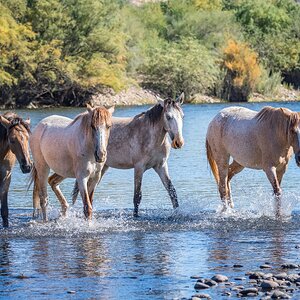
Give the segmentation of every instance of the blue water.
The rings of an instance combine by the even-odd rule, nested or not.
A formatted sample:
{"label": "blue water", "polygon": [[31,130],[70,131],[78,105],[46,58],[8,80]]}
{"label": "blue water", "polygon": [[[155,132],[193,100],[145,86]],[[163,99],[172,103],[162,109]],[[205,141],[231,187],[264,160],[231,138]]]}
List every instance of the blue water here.
{"label": "blue water", "polygon": [[[170,175],[177,190],[180,208],[173,212],[170,200],[157,175],[151,170],[145,173],[143,183],[143,197],[141,205],[141,218],[133,219],[133,171],[110,169],[95,193],[93,221],[89,224],[84,220],[80,198],[70,210],[67,219],[59,219],[59,203],[49,188],[50,201],[49,208],[50,222],[33,221],[31,217],[31,191],[26,192],[28,177],[20,172],[17,164],[15,168],[9,196],[10,218],[10,229],[0,229],[0,298],[27,299],[55,299],[59,298],[76,299],[187,299],[197,292],[193,289],[196,279],[191,279],[192,274],[207,277],[220,273],[228,276],[231,282],[237,276],[244,276],[245,272],[258,270],[260,265],[268,260],[278,273],[283,262],[299,262],[300,213],[299,208],[300,199],[298,186],[300,171],[292,158],[282,183],[284,220],[278,222],[274,217],[274,206],[271,187],[264,173],[260,171],[245,170],[233,179],[232,190],[236,208],[226,215],[219,213],[220,203],[215,182],[207,164],[205,153],[205,134],[209,122],[217,112],[229,104],[212,104],[208,105],[184,105],[184,129],[185,147],[180,150],[172,150],[169,160]],[[74,117],[84,109],[61,109],[25,110],[16,111],[23,117],[30,116],[33,128],[42,118],[52,114]],[[132,116],[149,108],[144,107],[116,108],[115,116]],[[221,294],[231,288],[222,284],[221,286],[203,291],[215,299],[226,299]],[[73,180],[65,180],[61,186],[67,198],[71,199]],[[300,103],[272,103],[273,107],[280,105],[300,112]],[[258,110],[266,104],[242,104],[251,109]],[[233,268],[233,264],[243,264],[243,269]],[[236,283],[248,286],[248,280]],[[300,293],[294,293],[294,299],[300,299]],[[236,298],[234,291],[230,299]]]}

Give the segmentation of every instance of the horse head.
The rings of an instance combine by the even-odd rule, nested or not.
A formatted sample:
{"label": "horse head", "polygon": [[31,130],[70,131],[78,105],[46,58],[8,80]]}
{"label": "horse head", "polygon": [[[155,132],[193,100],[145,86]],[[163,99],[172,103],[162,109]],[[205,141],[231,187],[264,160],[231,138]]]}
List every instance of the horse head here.
{"label": "horse head", "polygon": [[172,141],[172,144],[171,144],[174,149],[178,149],[182,147],[184,145],[184,141],[182,133],[183,121],[184,114],[182,110],[181,105],[183,103],[184,99],[184,93],[183,93],[175,100],[166,99],[168,100],[159,100],[159,104],[163,107],[163,116],[164,128],[168,133]]}
{"label": "horse head", "polygon": [[91,119],[92,135],[94,147],[94,154],[96,162],[101,163],[106,162],[107,152],[107,148],[110,131],[112,124],[111,118],[114,111],[114,106],[107,109],[103,107],[96,107],[94,108],[87,104],[87,109]]}
{"label": "horse head", "polygon": [[8,145],[10,149],[15,155],[19,163],[22,173],[30,173],[32,164],[31,163],[29,151],[29,135],[30,131],[29,127],[30,123],[30,119],[24,120],[13,114],[13,116],[6,115],[4,116],[0,116],[0,123],[5,127],[7,131]]}

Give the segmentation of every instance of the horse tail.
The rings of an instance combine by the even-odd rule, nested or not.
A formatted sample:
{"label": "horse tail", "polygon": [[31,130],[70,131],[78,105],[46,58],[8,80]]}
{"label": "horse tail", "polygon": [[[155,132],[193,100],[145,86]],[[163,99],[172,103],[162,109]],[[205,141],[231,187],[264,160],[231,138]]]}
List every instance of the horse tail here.
{"label": "horse tail", "polygon": [[215,160],[213,156],[213,154],[211,148],[207,139],[206,140],[206,152],[207,158],[213,174],[218,185],[219,181],[219,173],[217,165]]}
{"label": "horse tail", "polygon": [[73,189],[72,194],[72,201],[73,205],[75,204],[79,193],[78,183],[76,179]]}

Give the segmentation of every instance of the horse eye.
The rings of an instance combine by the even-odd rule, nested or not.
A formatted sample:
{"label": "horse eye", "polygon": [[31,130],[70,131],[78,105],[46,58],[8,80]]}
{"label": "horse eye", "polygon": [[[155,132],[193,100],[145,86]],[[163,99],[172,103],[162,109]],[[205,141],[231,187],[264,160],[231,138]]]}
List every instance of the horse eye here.
{"label": "horse eye", "polygon": [[111,128],[111,125],[107,125],[106,128],[109,129]]}
{"label": "horse eye", "polygon": [[173,118],[169,115],[166,116],[167,120],[171,120]]}

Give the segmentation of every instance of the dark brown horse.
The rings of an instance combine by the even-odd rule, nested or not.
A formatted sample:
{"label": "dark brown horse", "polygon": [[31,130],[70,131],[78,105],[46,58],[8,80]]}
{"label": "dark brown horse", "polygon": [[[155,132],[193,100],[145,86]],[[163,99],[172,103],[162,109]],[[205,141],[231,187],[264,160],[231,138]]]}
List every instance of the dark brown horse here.
{"label": "dark brown horse", "polygon": [[28,144],[30,130],[29,128],[30,120],[24,120],[14,113],[8,112],[1,116],[0,117],[0,187],[1,213],[4,227],[8,227],[8,210],[7,197],[11,179],[11,172],[17,158],[21,169],[22,173],[29,173],[31,169],[31,164],[29,150],[29,142]]}

